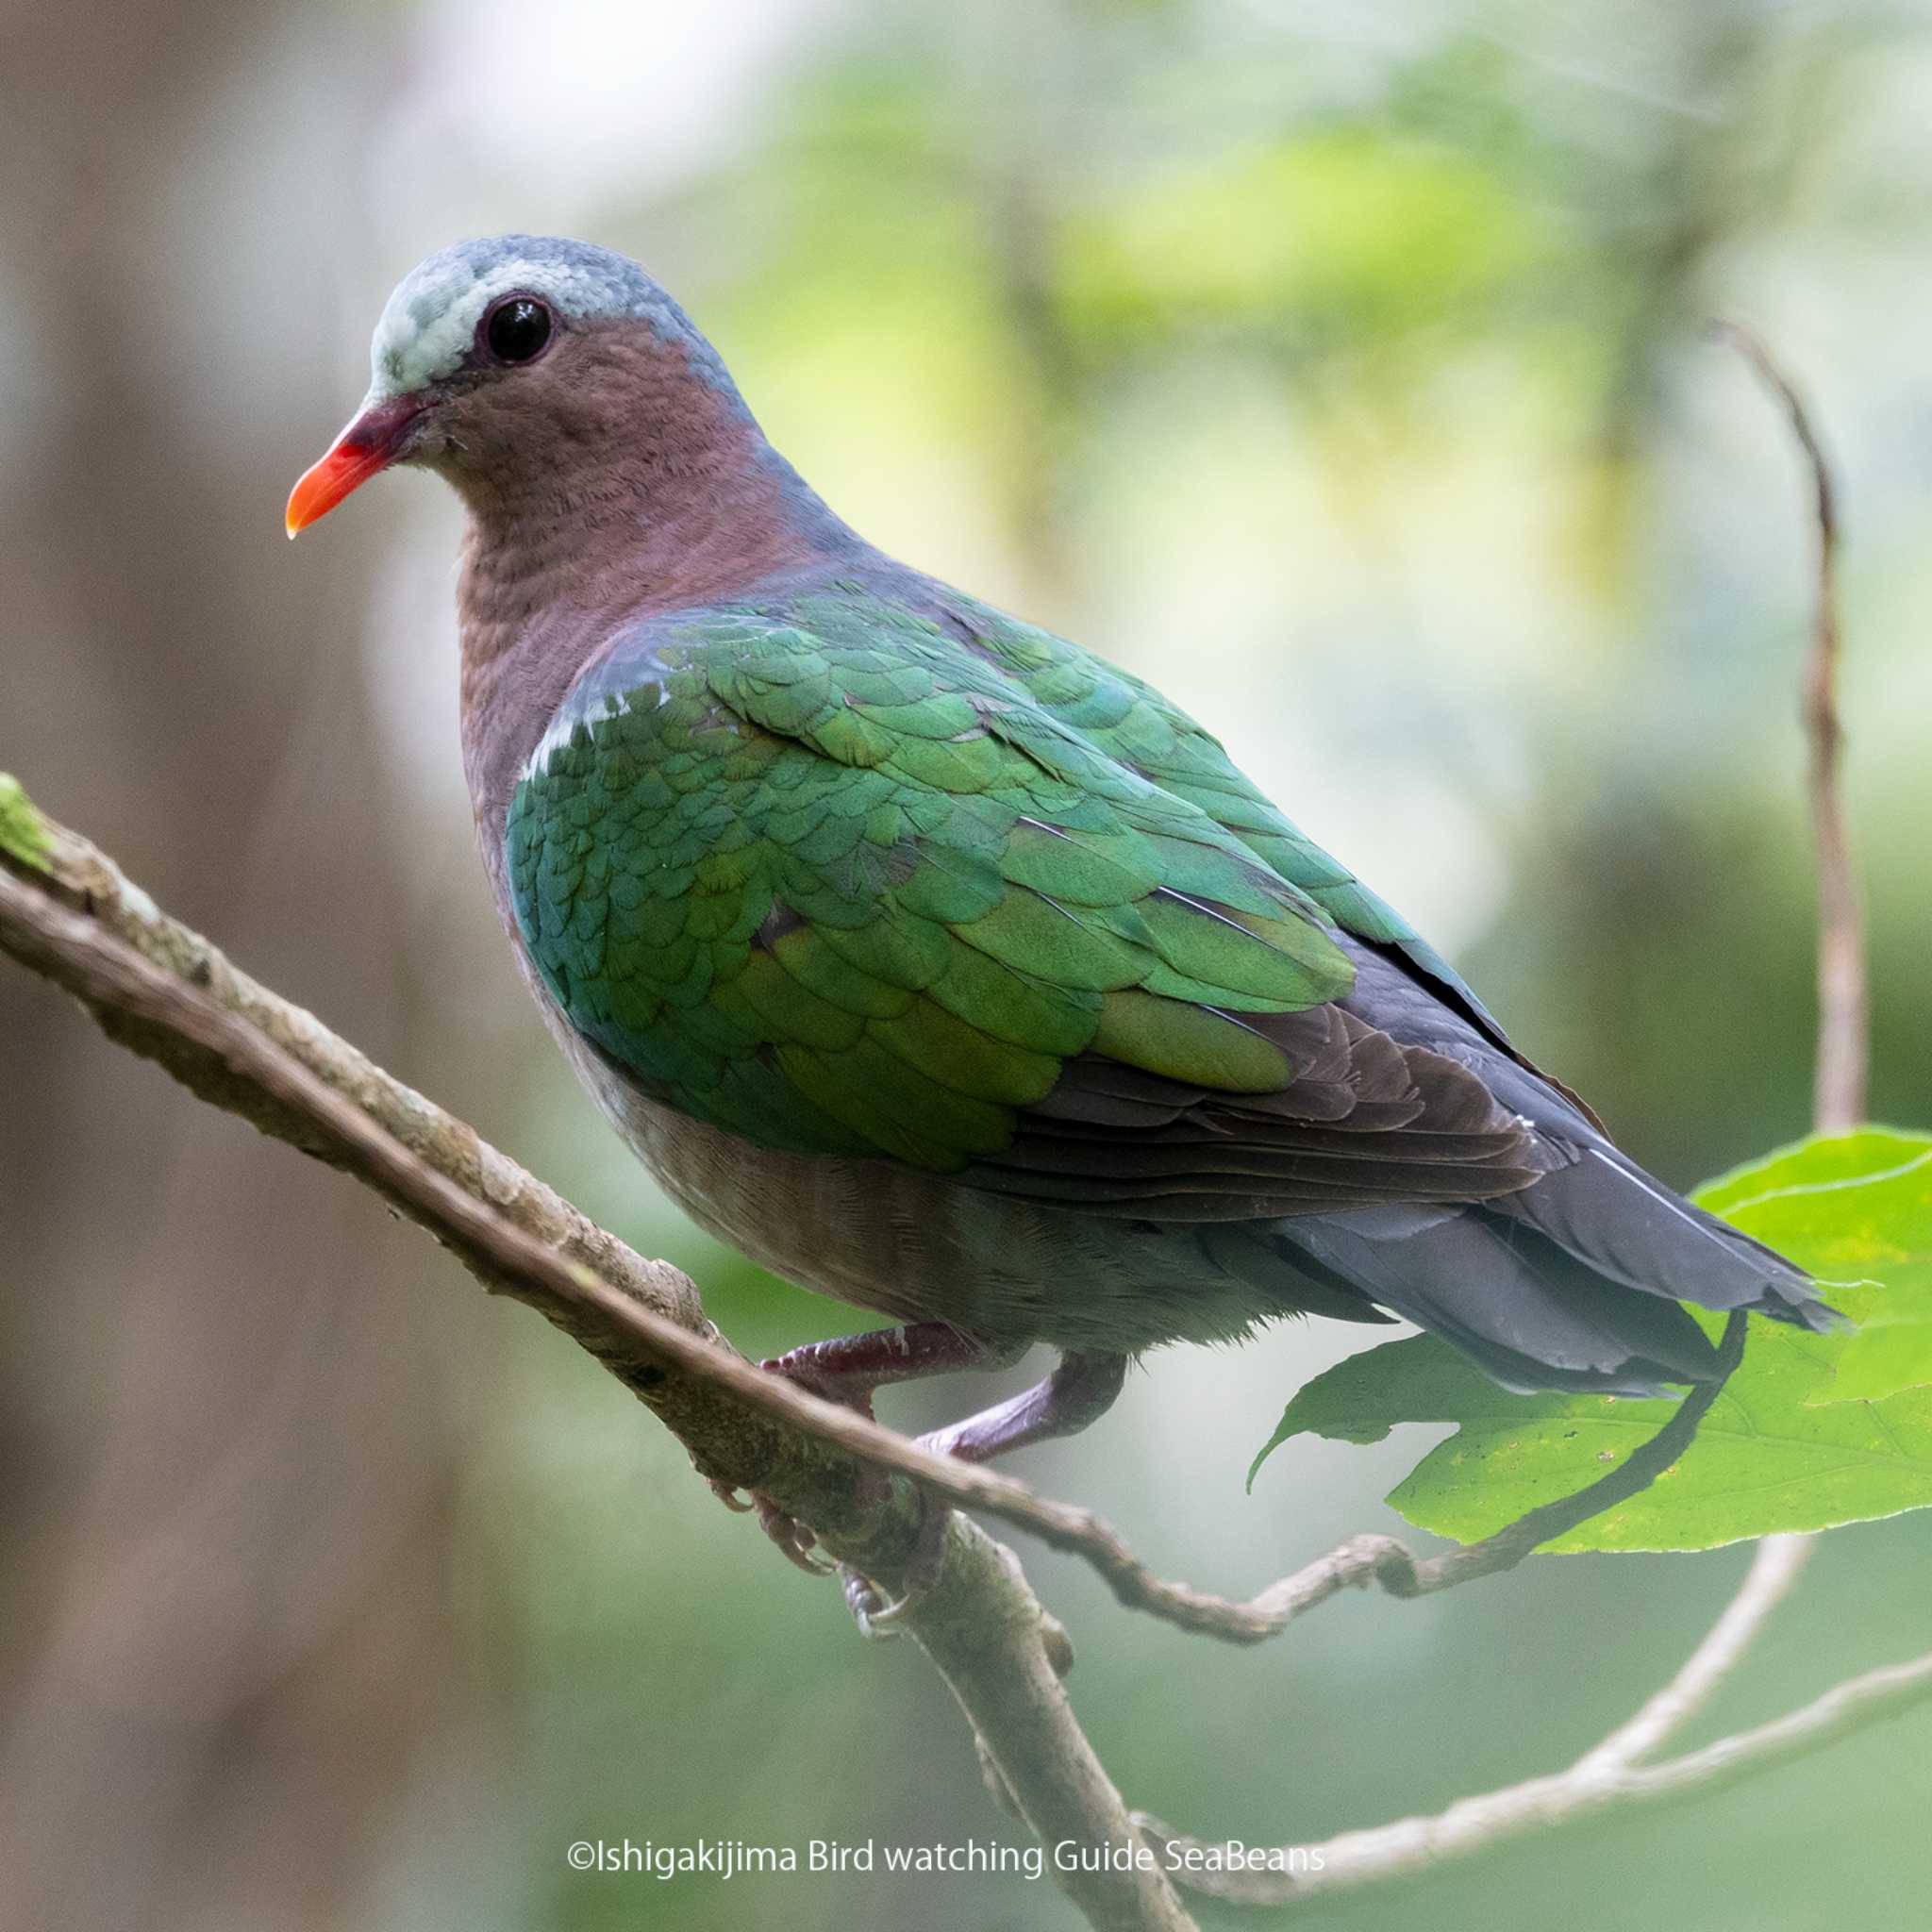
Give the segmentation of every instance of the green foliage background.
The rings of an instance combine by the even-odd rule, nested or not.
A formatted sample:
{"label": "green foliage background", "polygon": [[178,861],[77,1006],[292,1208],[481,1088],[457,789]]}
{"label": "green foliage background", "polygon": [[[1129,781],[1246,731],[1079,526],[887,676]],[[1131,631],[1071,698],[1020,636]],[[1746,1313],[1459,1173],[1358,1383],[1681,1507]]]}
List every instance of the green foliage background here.
{"label": "green foliage background", "polygon": [[[1874,924],[1875,1118],[1932,1125],[1926,871],[1932,263],[1932,15],[1923,4],[1210,0],[740,0],[708,10],[396,0],[315,8],[167,0],[149,41],[81,0],[36,18],[8,62],[0,245],[0,577],[17,619],[0,659],[0,762],[183,912],[644,1248],[691,1267],[731,1339],[755,1356],[864,1323],[724,1256],[658,1201],[572,1083],[517,985],[473,858],[454,745],[453,507],[420,478],[386,478],[290,552],[275,527],[283,492],[361,392],[365,336],[394,277],[453,235],[518,227],[583,233],[640,255],[711,332],[775,440],[839,509],[885,545],[1117,658],[1206,718],[1293,814],[1456,956],[1529,1051],[1590,1096],[1635,1155],[1683,1186],[1796,1141],[1809,1122],[1812,904],[1793,691],[1810,591],[1802,477],[1776,412],[1702,324],[1718,309],[1752,319],[1807,387],[1845,481],[1850,804]],[[1070,1923],[1052,1889],[999,1877],[678,1881],[570,1874],[573,1840],[1009,1840],[948,1697],[909,1646],[860,1645],[835,1597],[778,1563],[613,1383],[520,1310],[487,1306],[374,1204],[161,1091],[18,975],[0,975],[0,1625],[15,1830],[73,1923],[197,1926],[1042,1928]],[[1191,1832],[1281,1841],[1405,1816],[1565,1762],[1655,1689],[1725,1601],[1746,1552],[1565,1557],[1417,1605],[1350,1597],[1259,1652],[1221,1650],[1123,1613],[1079,1566],[1026,1553],[1079,1648],[1073,1695],[1128,1799]],[[1884,1728],[1741,1791],[1317,1914],[1322,1926],[1486,1932],[1922,1925],[1932,1753],[1923,1720]],[[1383,1500],[1447,1427],[1407,1420],[1366,1445],[1297,1435],[1242,1492],[1242,1471],[1290,1393],[1371,1337],[1321,1324],[1149,1359],[1106,1424],[1021,1470],[1105,1511],[1160,1569],[1242,1593],[1359,1529],[1408,1530]],[[1771,1717],[1851,1672],[1924,1648],[1932,1552],[1923,1513],[1841,1530],[1699,1734]],[[1908,1324],[1843,1344],[1835,1373],[1866,1396],[1922,1374],[1924,1334]],[[990,1394],[956,1382],[886,1405],[913,1428]]]}

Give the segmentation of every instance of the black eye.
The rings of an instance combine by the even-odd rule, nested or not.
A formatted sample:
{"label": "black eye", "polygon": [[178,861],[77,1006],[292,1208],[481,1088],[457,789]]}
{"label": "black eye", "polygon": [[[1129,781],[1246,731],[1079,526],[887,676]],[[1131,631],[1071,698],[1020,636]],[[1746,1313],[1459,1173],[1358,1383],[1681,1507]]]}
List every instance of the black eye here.
{"label": "black eye", "polygon": [[503,363],[520,363],[531,360],[545,347],[553,332],[553,315],[544,303],[526,295],[512,295],[499,302],[486,316],[482,333],[489,351]]}

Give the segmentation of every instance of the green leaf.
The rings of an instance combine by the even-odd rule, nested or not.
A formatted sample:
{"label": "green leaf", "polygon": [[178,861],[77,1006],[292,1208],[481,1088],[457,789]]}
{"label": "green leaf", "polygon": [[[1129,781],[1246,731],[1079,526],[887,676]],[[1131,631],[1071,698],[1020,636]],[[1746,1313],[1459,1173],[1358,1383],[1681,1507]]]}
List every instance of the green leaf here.
{"label": "green leaf", "polygon": [[9,774],[0,772],[0,849],[29,869],[44,870],[49,845],[48,836],[42,820],[17,780]]}
{"label": "green leaf", "polygon": [[1869,1129],[1833,1139],[1812,1141],[1706,1185],[1699,1203],[1800,1261],[1830,1288],[1830,1298],[1857,1326],[1840,1345],[1833,1374],[1807,1398],[1813,1404],[1888,1397],[1907,1389],[1932,1386],[1932,1136]]}
{"label": "green leaf", "polygon": [[[1782,1531],[1820,1529],[1932,1505],[1932,1376],[1926,1345],[1932,1297],[1932,1138],[1871,1130],[1802,1143],[1708,1185],[1701,1204],[1779,1248],[1827,1284],[1832,1301],[1863,1324],[1857,1332],[1819,1336],[1784,1324],[1754,1320],[1743,1360],[1684,1456],[1649,1488],[1546,1546],[1556,1552],[1699,1549]],[[1455,1423],[1457,1433],[1436,1445],[1388,1499],[1411,1524],[1467,1543],[1493,1532],[1532,1508],[1585,1488],[1658,1430],[1675,1405],[1599,1395],[1509,1395],[1441,1341],[1423,1335],[1367,1350],[1317,1377],[1297,1393],[1249,1474],[1282,1442],[1302,1432],[1367,1443],[1402,1423]]]}

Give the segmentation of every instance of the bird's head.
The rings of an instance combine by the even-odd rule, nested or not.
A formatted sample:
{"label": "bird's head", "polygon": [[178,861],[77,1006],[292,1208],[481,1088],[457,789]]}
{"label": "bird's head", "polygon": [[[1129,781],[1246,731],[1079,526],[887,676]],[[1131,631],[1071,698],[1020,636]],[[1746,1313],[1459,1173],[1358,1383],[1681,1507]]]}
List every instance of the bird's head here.
{"label": "bird's head", "polygon": [[749,422],[722,360],[673,299],[634,261],[611,251],[569,240],[509,235],[457,243],[426,258],[405,277],[386,303],[372,341],[372,385],[358,410],[325,455],[299,478],[286,507],[290,537],[328,512],[369,477],[397,462],[436,468],[457,481],[485,479],[563,448],[595,446],[621,422],[635,427],[655,415],[671,426],[694,413]]}

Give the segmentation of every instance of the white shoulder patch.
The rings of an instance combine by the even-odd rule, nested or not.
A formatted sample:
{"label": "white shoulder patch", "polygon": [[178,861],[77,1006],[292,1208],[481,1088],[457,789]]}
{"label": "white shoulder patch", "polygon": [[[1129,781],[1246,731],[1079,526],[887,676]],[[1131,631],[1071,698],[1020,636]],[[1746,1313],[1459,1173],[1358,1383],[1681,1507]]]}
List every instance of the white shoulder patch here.
{"label": "white shoulder patch", "polygon": [[545,774],[556,753],[572,741],[578,727],[626,714],[634,708],[632,698],[645,700],[660,707],[669,701],[670,693],[662,682],[646,682],[628,691],[597,691],[590,693],[569,692],[551,724],[526,761],[519,776],[519,784]]}

